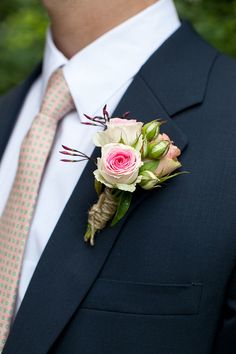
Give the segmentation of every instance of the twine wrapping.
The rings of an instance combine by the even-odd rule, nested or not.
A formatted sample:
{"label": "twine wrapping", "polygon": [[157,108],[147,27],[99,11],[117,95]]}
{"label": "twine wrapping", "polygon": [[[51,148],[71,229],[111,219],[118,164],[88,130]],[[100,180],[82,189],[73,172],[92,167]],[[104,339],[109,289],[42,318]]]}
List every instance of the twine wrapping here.
{"label": "twine wrapping", "polygon": [[88,222],[88,226],[87,231],[85,235],[85,241],[87,242],[89,241],[91,246],[94,246],[95,242],[94,241],[95,235],[97,232],[102,230],[111,219],[114,215],[117,209],[117,201],[113,193],[112,194],[112,189],[106,187],[103,193],[101,193],[99,197],[98,202],[91,207],[89,211]]}

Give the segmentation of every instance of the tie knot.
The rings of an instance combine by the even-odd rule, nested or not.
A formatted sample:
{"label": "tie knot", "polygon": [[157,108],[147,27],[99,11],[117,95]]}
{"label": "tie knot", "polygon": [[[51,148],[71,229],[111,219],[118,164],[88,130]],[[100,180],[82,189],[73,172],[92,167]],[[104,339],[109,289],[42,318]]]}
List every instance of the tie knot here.
{"label": "tie knot", "polygon": [[55,119],[55,120],[59,121],[67,114],[74,110],[75,110],[75,105],[68,86],[64,76],[62,68],[58,68],[52,75],[49,80],[45,94],[43,100],[41,107],[40,113]]}

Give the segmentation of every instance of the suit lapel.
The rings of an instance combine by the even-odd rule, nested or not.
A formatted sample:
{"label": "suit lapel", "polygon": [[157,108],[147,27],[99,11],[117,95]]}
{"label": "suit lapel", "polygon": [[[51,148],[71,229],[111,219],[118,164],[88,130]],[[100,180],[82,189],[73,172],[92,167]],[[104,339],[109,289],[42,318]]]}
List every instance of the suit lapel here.
{"label": "suit lapel", "polygon": [[[112,228],[108,227],[98,235],[96,245],[93,249],[84,243],[83,238],[87,221],[87,211],[97,198],[93,188],[93,173],[94,166],[88,164],[81,177],[46,247],[34,274],[17,316],[3,353],[7,354],[16,353],[21,354],[37,352],[37,354],[46,354],[52,345],[83,300],[96,279],[111,251],[126,219],[122,221]],[[156,73],[157,69],[156,60],[151,59],[140,71],[118,106],[114,115],[120,115],[129,110],[132,116],[145,122],[160,117],[166,120],[165,130],[183,151],[187,144],[187,137],[167,113],[167,109],[159,99],[160,91],[155,89],[154,85],[148,85],[152,81],[149,73],[158,80]],[[137,193],[132,204],[131,212],[148,193]],[[95,148],[94,157],[100,152]],[[162,56],[162,48],[157,55]],[[189,105],[190,100],[186,100],[186,106]],[[174,50],[179,43],[175,43]],[[178,41],[182,42],[181,35]]]}
{"label": "suit lapel", "polygon": [[151,90],[161,103],[168,114],[172,117],[180,112],[203,102],[211,69],[219,53],[201,38],[192,28],[187,22],[184,22],[180,28],[164,43],[160,49],[155,52],[141,70],[140,74]]}

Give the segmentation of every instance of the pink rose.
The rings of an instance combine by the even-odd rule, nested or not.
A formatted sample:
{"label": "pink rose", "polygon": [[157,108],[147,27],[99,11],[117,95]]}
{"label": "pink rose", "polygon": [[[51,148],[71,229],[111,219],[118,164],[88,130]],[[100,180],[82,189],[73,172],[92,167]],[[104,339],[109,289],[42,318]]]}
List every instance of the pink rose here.
{"label": "pink rose", "polygon": [[164,133],[163,134],[159,134],[157,138],[157,139],[154,140],[158,143],[162,141],[166,141],[171,142],[171,141],[168,135]]}
{"label": "pink rose", "polygon": [[127,191],[133,192],[136,188],[136,184],[140,182],[141,178],[138,176],[140,167],[142,166],[141,156],[140,152],[129,146],[122,144],[116,143],[112,143],[106,145],[102,147],[102,154],[101,158],[98,158],[97,169],[94,173],[96,179],[105,185],[111,188],[116,188]]}
{"label": "pink rose", "polygon": [[171,141],[168,135],[164,133],[162,134],[160,134],[162,138],[162,140],[168,141],[171,142]]}
{"label": "pink rose", "polygon": [[176,159],[179,155],[180,157],[181,153],[180,149],[176,146],[172,144],[171,144],[169,148],[168,152],[166,156],[167,157],[171,159]]}
{"label": "pink rose", "polygon": [[107,128],[105,131],[99,132],[95,135],[94,140],[95,146],[101,147],[107,144],[114,143],[123,143],[127,145],[133,146],[139,139],[141,144],[138,144],[138,148],[136,147],[139,151],[141,149],[142,141],[141,131],[143,123],[132,119],[112,118],[107,124]]}

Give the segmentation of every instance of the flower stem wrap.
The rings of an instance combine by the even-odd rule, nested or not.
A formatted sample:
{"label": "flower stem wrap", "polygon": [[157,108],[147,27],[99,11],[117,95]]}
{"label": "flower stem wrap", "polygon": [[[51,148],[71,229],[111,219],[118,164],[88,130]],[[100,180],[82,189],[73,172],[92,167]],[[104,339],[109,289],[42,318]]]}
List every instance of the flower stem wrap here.
{"label": "flower stem wrap", "polygon": [[113,190],[107,187],[106,187],[99,197],[98,202],[91,207],[89,211],[88,221],[88,225],[86,233],[84,238],[85,242],[89,242],[92,247],[95,243],[94,239],[97,232],[102,230],[115,214],[117,209],[118,202],[116,198],[113,193]]}

